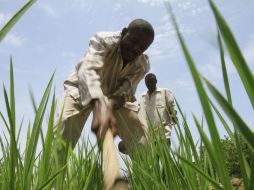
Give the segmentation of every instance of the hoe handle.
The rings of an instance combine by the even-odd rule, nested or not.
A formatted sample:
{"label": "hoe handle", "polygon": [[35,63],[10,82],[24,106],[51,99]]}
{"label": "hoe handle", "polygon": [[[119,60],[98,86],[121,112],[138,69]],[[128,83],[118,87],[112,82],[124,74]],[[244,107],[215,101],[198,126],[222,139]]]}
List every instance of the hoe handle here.
{"label": "hoe handle", "polygon": [[120,178],[120,167],[119,162],[117,156],[117,151],[114,142],[113,133],[112,135],[111,129],[108,128],[106,133],[105,136],[103,144],[103,162],[104,184],[105,190],[110,190],[114,185],[115,181],[119,178]]}

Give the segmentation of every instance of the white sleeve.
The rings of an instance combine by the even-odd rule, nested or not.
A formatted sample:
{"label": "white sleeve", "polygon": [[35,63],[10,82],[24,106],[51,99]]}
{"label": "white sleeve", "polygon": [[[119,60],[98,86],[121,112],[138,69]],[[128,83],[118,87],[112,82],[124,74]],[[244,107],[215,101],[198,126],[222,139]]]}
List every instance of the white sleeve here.
{"label": "white sleeve", "polygon": [[165,95],[166,102],[167,108],[168,109],[171,122],[174,123],[174,119],[176,116],[177,110],[176,112],[176,107],[174,97],[172,93],[168,90],[166,90]]}
{"label": "white sleeve", "polygon": [[89,47],[85,55],[81,60],[77,67],[78,77],[78,83],[81,101],[82,105],[86,105],[89,104],[92,99],[100,99],[104,98],[104,95],[102,91],[101,86],[100,77],[98,73],[103,68],[104,62],[105,52],[106,54],[107,49],[106,47],[107,45],[103,39],[97,35],[95,35],[95,36],[91,38],[89,43]]}

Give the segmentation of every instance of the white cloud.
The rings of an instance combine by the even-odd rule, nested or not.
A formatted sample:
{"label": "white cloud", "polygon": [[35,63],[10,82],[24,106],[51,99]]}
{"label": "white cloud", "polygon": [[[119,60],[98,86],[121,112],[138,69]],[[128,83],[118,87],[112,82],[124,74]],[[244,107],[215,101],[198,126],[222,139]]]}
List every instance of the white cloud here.
{"label": "white cloud", "polygon": [[204,5],[203,2],[205,1],[199,0],[181,0],[179,1],[175,0],[172,4],[176,6],[179,10],[183,12],[188,12],[186,11],[193,13],[191,14],[196,14],[201,13],[208,10],[209,9],[207,3]]}
{"label": "white cloud", "polygon": [[144,3],[148,3],[153,6],[159,4],[160,4],[167,1],[168,0],[137,0],[137,2]]}
{"label": "white cloud", "polygon": [[247,44],[246,48],[244,48],[243,53],[246,59],[247,63],[249,63],[249,64],[254,66],[254,33],[250,38],[250,39]]}
{"label": "white cloud", "polygon": [[92,8],[92,3],[93,1],[90,2],[82,0],[72,0],[72,7],[76,9],[78,11],[82,11],[86,10],[86,12],[90,12],[91,11],[93,7]]}
{"label": "white cloud", "polygon": [[76,54],[77,53],[71,52],[65,52],[65,51],[61,53],[61,55],[64,61],[65,61],[64,64],[63,63],[65,69],[69,71],[68,72],[73,69],[78,62],[80,58],[81,57]]}
{"label": "white cloud", "polygon": [[160,21],[160,22],[158,26],[154,26],[155,30],[155,38],[153,44],[149,50],[148,52],[153,56],[158,58],[167,57],[168,55],[174,53],[171,51],[176,51],[174,50],[178,48],[173,48],[178,46],[176,39],[174,37],[174,30],[169,22],[165,20]]}
{"label": "white cloud", "polygon": [[58,17],[59,16],[56,10],[50,6],[46,4],[39,4],[39,8],[47,15],[51,17]]}
{"label": "white cloud", "polygon": [[72,62],[73,60],[77,58],[77,54],[76,54],[72,52],[62,52],[61,55],[63,58],[67,60]]}
{"label": "white cloud", "polygon": [[250,46],[246,49],[245,49],[244,53],[247,63],[251,64],[249,65],[254,65],[254,45],[252,46]]}
{"label": "white cloud", "polygon": [[114,10],[113,8],[114,12],[118,12],[122,7],[121,3],[117,2],[119,3],[116,3],[114,6]]}
{"label": "white cloud", "polygon": [[185,91],[193,91],[195,90],[193,81],[191,76],[189,75],[191,74],[185,74],[187,75],[183,75],[182,77],[172,81],[171,84],[172,89],[179,90],[185,89],[183,90]]}
{"label": "white cloud", "polygon": [[194,15],[196,15],[204,12],[209,10],[209,7],[207,3],[202,0],[135,0],[140,3],[145,3],[150,5],[151,6],[163,5],[168,2],[170,2],[174,9],[175,11],[175,8],[179,10],[178,11],[189,14],[190,13]]}
{"label": "white cloud", "polygon": [[2,27],[10,20],[11,16],[10,14],[0,13],[0,27]]}
{"label": "white cloud", "polygon": [[196,7],[195,9],[191,10],[191,13],[194,15],[198,15],[205,12],[209,11],[209,7],[208,6],[204,6],[202,7]]}
{"label": "white cloud", "polygon": [[26,39],[20,36],[15,33],[8,33],[10,34],[6,34],[8,35],[4,38],[3,43],[16,47],[20,47],[24,44],[25,40]]}
{"label": "white cloud", "polygon": [[237,71],[229,55],[225,55],[225,60],[227,72],[229,76],[234,76],[237,72]]}
{"label": "white cloud", "polygon": [[[244,48],[242,48],[242,53],[247,63],[253,71],[254,67],[254,36],[253,34],[250,38],[250,39]],[[234,77],[238,76],[237,71],[233,63],[229,54],[227,54],[226,53],[225,58],[226,65],[228,76],[230,77]],[[220,76],[220,73],[222,73],[220,60],[218,60],[216,65],[215,63],[213,66],[214,68],[211,68],[212,66],[210,66],[210,70],[209,72],[214,72],[213,75],[216,76],[216,70],[217,70]],[[214,76],[213,79],[216,79]],[[224,51],[227,53],[226,50]],[[219,55],[216,56],[219,57]]]}
{"label": "white cloud", "polygon": [[[150,55],[159,58],[167,58],[171,57],[172,58],[176,58],[180,56],[182,51],[181,51],[174,27],[173,26],[170,22],[168,15],[166,15],[160,19],[159,24],[160,25],[154,26],[155,30],[155,38],[153,43],[151,47],[148,51]],[[192,28],[188,28],[183,25],[179,25],[180,27],[180,32],[184,35],[188,35],[193,34],[196,30]]]}
{"label": "white cloud", "polygon": [[217,81],[221,81],[222,73],[221,66],[219,62],[219,56],[217,61],[207,64],[203,65],[200,65],[198,69],[199,69],[200,73],[204,76],[210,81],[217,82]]}

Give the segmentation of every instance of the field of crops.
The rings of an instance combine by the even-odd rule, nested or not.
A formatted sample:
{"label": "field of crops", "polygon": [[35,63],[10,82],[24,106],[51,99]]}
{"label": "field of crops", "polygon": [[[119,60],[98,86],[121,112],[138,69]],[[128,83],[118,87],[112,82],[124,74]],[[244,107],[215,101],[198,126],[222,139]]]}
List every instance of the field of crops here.
{"label": "field of crops", "polygon": [[[127,171],[124,172],[131,188],[136,190],[151,189],[158,190],[179,189],[204,190],[212,188],[230,190],[239,188],[231,185],[231,177],[228,173],[215,117],[219,118],[229,137],[236,147],[242,176],[239,190],[244,184],[245,190],[253,190],[254,184],[254,133],[237,111],[233,105],[229,79],[227,73],[227,67],[224,57],[224,51],[227,51],[235,67],[249,98],[249,102],[254,108],[254,79],[253,74],[238,45],[230,28],[212,0],[208,0],[216,21],[218,29],[218,44],[220,49],[221,67],[221,72],[226,93],[218,91],[214,85],[199,72],[188,50],[188,46],[185,42],[178,28],[177,19],[174,15],[169,3],[165,4],[176,32],[190,71],[203,109],[204,118],[202,122],[192,115],[201,138],[198,145],[193,138],[187,121],[180,105],[178,105],[178,118],[180,122],[176,124],[175,129],[179,146],[174,150],[169,148],[163,134],[151,133],[147,149],[140,149],[135,153],[133,161],[125,160]],[[59,131],[52,130],[55,122],[56,102],[55,96],[52,86],[54,75],[50,79],[39,104],[33,105],[36,115],[28,127],[25,152],[21,152],[19,147],[21,123],[17,123],[16,119],[15,98],[15,78],[13,71],[12,59],[10,59],[10,78],[8,82],[9,86],[4,86],[3,90],[4,96],[5,108],[0,108],[0,117],[4,123],[3,127],[7,129],[8,133],[0,136],[0,151],[2,155],[0,159],[0,189],[88,189],[103,189],[103,175],[101,157],[100,153],[86,139],[75,153],[67,145],[63,154],[59,154],[59,146],[65,146],[59,136]],[[35,1],[31,0],[1,29],[0,34],[0,43],[12,27]],[[246,142],[252,154],[251,163],[247,162],[240,145],[240,137]],[[43,134],[41,128],[45,118],[46,110],[50,110],[49,117],[47,121],[48,128],[47,133]],[[43,149],[37,154],[37,148],[41,141]],[[204,124],[208,126],[209,134],[204,132]],[[205,147],[204,151],[200,152],[200,147]],[[208,92],[211,94],[209,98]]]}

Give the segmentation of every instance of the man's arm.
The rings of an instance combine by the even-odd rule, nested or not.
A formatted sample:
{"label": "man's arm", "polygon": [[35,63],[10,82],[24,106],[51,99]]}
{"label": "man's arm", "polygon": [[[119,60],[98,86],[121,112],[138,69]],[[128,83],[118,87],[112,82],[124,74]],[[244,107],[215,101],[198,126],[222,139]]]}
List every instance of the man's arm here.
{"label": "man's arm", "polygon": [[116,92],[114,92],[113,96],[134,96],[135,93],[138,85],[140,81],[144,78],[145,74],[150,70],[150,65],[149,60],[147,55],[143,55],[141,59],[140,57],[140,67],[137,69],[132,73],[127,75],[125,79],[121,85]]}
{"label": "man's arm", "polygon": [[175,102],[173,94],[168,90],[166,90],[165,93],[166,104],[169,116],[170,116],[170,121],[171,123],[169,124],[175,124],[177,120],[176,114],[177,114]]}
{"label": "man's arm", "polygon": [[113,114],[113,107],[108,103],[104,103],[98,99],[94,99],[91,103],[93,109],[93,113],[92,126],[91,128],[94,133],[96,134],[98,140],[99,139],[104,138],[104,136],[108,128],[110,127],[112,131],[112,132],[114,136],[117,132],[117,123],[115,118]]}
{"label": "man's arm", "polygon": [[94,99],[100,99],[100,100],[104,98],[104,95],[100,86],[101,86],[100,77],[98,73],[103,67],[104,65],[104,57],[106,53],[107,49],[107,45],[104,41],[100,36],[96,35],[90,39],[89,46],[89,47],[85,55],[81,61],[77,68],[78,78],[78,83],[81,101],[82,105],[86,106],[87,105]]}
{"label": "man's arm", "polygon": [[168,114],[169,118],[169,120],[164,124],[165,128],[165,135],[168,140],[169,140],[169,145],[170,143],[170,139],[172,130],[172,126],[177,122],[176,112],[177,114],[175,103],[173,94],[168,90],[165,90],[165,97],[167,109]]}
{"label": "man's arm", "polygon": [[101,86],[100,77],[98,73],[104,66],[104,58],[107,51],[107,45],[104,40],[100,36],[96,35],[97,36],[92,37],[89,43],[89,47],[84,58],[81,61],[77,68],[78,76],[78,83],[80,95],[81,103],[84,106],[90,104],[93,110],[92,131],[96,133],[98,139],[103,138],[108,127],[111,127],[113,132],[116,128],[116,120],[112,112],[112,109],[102,91]]}

